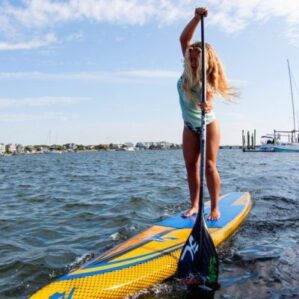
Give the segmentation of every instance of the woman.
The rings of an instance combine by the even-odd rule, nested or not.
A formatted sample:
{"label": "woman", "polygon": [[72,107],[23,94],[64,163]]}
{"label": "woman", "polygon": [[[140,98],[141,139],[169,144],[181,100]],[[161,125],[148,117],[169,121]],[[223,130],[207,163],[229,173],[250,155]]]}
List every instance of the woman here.
{"label": "woman", "polygon": [[196,28],[200,21],[202,15],[206,17],[208,13],[207,8],[196,8],[194,16],[184,29],[180,37],[180,41],[184,59],[184,71],[182,76],[178,82],[178,90],[184,123],[183,140],[183,153],[186,167],[191,203],[191,208],[183,216],[189,217],[198,212],[199,198],[199,186],[200,182],[199,177],[200,134],[201,114],[201,109],[206,110],[206,121],[207,127],[206,132],[207,136],[206,141],[206,163],[205,172],[207,184],[211,200],[211,212],[207,219],[213,221],[220,219],[220,212],[218,203],[220,192],[220,179],[216,164],[220,140],[220,129],[213,110],[214,97],[217,94],[228,100],[232,96],[232,92],[224,72],[221,62],[212,46],[206,43],[206,62],[207,92],[205,104],[199,103],[200,99],[201,85],[201,42],[190,43]]}

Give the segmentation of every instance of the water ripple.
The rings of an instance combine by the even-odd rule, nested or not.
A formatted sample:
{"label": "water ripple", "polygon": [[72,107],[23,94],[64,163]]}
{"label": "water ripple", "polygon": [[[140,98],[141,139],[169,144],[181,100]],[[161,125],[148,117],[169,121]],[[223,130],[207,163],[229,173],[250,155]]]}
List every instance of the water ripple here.
{"label": "water ripple", "polygon": [[[53,279],[62,275],[163,219],[188,207],[189,203],[185,168],[181,151],[106,152],[0,157],[0,239],[0,298],[24,298]],[[215,298],[299,298],[298,284],[299,278],[298,226],[299,190],[299,158],[293,154],[275,154],[267,153],[245,154],[237,150],[221,150],[219,156],[219,170],[222,182],[222,194],[237,191],[250,191],[254,201],[254,207],[245,223],[234,236],[218,249],[221,260],[220,277],[222,288],[215,294]],[[133,298],[158,298],[162,299],[203,298],[196,290],[188,290],[177,283],[174,279],[137,294]]]}

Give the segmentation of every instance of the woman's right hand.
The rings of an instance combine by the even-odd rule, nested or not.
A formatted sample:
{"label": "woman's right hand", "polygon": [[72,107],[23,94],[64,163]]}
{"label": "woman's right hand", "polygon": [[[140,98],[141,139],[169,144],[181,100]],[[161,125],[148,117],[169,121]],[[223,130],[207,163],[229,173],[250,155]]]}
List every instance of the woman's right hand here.
{"label": "woman's right hand", "polygon": [[200,8],[196,8],[195,11],[195,18],[198,20],[202,19],[201,18],[201,16],[207,17],[208,13],[208,9],[207,8],[199,7]]}

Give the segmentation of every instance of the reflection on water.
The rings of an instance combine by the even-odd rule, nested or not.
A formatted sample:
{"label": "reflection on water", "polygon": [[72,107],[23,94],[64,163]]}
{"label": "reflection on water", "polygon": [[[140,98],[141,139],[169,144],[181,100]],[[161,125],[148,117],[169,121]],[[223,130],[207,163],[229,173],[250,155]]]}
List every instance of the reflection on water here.
{"label": "reflection on water", "polygon": [[[168,151],[120,152],[78,153],[55,155],[0,157],[0,240],[0,298],[24,298],[53,279],[64,274],[105,251],[135,235],[158,221],[186,208],[188,204],[188,192],[181,150]],[[203,294],[197,289],[189,289],[179,284],[173,279],[131,297],[141,299],[157,298],[162,299],[181,298],[299,298],[299,290],[298,208],[299,202],[299,160],[297,154],[253,153],[247,154],[237,150],[220,150],[219,169],[222,180],[222,193],[237,191],[250,191],[255,204],[245,223],[234,236],[218,249],[221,261],[220,272],[221,289],[212,295]]]}

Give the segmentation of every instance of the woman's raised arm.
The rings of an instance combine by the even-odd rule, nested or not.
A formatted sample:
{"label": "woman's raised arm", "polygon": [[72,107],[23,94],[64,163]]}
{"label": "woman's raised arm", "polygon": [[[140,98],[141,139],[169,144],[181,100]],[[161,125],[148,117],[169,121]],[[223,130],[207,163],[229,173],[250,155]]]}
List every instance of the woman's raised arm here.
{"label": "woman's raised arm", "polygon": [[202,15],[206,17],[208,14],[208,10],[205,8],[196,8],[195,10],[195,14],[194,16],[186,26],[182,32],[180,37],[180,41],[183,55],[184,57],[186,49],[191,43],[192,38],[194,34],[196,28],[199,22],[200,22],[201,16]]}

